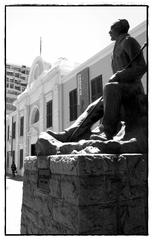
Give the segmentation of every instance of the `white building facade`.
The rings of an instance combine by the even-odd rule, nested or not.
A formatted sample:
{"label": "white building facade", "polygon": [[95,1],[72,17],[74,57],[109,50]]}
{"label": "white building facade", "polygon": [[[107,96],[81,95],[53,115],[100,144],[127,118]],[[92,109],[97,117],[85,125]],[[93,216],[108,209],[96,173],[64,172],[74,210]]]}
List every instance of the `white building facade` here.
{"label": "white building facade", "polygon": [[[62,59],[53,67],[49,64],[43,61],[42,57],[37,57],[32,64],[26,90],[21,94],[20,94],[15,102],[15,105],[17,110],[11,113],[6,120],[6,172],[11,172],[11,164],[13,160],[15,161],[18,171],[17,169],[19,175],[23,175],[23,163],[26,156],[35,155],[35,144],[40,133],[49,129],[56,131],[61,131],[70,126],[81,113],[88,105],[91,102],[103,94],[103,88],[112,74],[111,65],[111,58],[114,42],[107,47],[92,57],[82,64],[76,67],[70,65],[66,59]],[[143,22],[130,32],[131,36],[135,37],[142,46],[147,39],[146,22]],[[142,80],[146,93],[147,91],[147,78],[145,74]],[[144,50],[144,55],[146,59],[146,50]]]}

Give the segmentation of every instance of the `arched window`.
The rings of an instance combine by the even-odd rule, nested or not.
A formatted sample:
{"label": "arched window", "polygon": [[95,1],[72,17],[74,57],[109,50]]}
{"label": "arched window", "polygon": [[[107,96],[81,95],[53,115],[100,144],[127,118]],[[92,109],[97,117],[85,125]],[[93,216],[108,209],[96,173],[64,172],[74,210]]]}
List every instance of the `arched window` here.
{"label": "arched window", "polygon": [[39,110],[37,109],[35,113],[34,119],[34,123],[38,122],[39,120]]}
{"label": "arched window", "polygon": [[33,111],[31,121],[32,125],[33,124],[39,121],[39,112],[38,108],[35,108]]}

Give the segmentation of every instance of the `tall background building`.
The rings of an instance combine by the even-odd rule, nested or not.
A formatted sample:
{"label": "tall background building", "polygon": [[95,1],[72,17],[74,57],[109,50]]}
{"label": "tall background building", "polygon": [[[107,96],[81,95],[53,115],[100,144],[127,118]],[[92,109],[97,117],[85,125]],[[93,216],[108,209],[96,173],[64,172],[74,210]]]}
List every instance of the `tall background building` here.
{"label": "tall background building", "polygon": [[6,64],[6,114],[8,114],[16,110],[15,106],[13,106],[13,103],[16,99],[18,95],[22,93],[25,89],[27,85],[30,68],[25,66],[25,65],[20,66],[12,64]]}

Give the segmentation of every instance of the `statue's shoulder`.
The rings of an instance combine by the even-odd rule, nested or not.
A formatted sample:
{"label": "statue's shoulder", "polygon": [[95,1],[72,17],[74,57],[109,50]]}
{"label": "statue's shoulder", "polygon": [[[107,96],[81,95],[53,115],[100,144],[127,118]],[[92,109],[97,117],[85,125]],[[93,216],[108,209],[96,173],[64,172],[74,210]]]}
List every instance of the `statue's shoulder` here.
{"label": "statue's shoulder", "polygon": [[123,39],[122,44],[124,47],[135,46],[138,44],[137,40],[129,35],[128,35]]}

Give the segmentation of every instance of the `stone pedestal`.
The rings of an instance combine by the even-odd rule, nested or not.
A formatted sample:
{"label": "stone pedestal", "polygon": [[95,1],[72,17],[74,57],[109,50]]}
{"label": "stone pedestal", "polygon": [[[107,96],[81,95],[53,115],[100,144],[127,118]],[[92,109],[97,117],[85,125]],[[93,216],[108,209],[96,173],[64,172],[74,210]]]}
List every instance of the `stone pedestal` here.
{"label": "stone pedestal", "polygon": [[45,157],[30,157],[26,160],[24,168],[23,197],[22,204],[21,227],[21,234],[59,234],[63,235],[68,234],[93,235],[147,235],[148,212],[147,199],[147,155],[137,154],[110,155],[110,154],[88,154],[86,155],[57,155]]}

